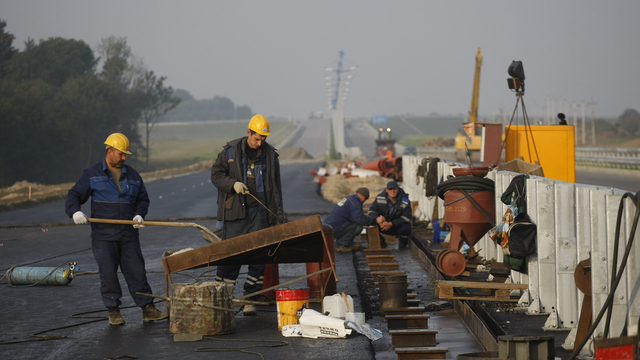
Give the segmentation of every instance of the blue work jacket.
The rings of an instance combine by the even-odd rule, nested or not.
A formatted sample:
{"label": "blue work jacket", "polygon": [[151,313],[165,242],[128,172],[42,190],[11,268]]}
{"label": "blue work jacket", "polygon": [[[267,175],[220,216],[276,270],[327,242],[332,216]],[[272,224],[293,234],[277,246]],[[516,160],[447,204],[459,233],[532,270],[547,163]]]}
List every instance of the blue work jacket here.
{"label": "blue work jacket", "polygon": [[[100,162],[86,169],[77,182],[69,191],[65,205],[65,212],[70,218],[76,212],[81,210],[81,206],[91,197],[91,217],[105,219],[132,220],[136,215],[140,215],[144,218],[147,214],[150,201],[142,179],[137,171],[127,165],[123,165],[119,181],[122,192],[119,192],[116,184],[110,172],[104,159]],[[138,230],[131,225],[122,225],[91,223],[92,231],[91,235],[93,240],[125,241],[138,239]]]}
{"label": "blue work jacket", "polygon": [[323,222],[332,226],[335,233],[340,233],[348,224],[355,223],[362,226],[376,224],[376,218],[367,216],[363,212],[363,207],[360,201],[358,194],[353,194],[344,198],[333,208],[331,212]]}
{"label": "blue work jacket", "polygon": [[[211,180],[218,190],[218,208],[217,219],[224,221],[233,221],[245,218],[246,214],[244,199],[245,195],[237,194],[233,188],[234,182],[241,182],[247,185],[247,168],[248,160],[243,148],[246,144],[246,137],[229,141],[218,155],[212,167]],[[278,154],[275,148],[265,142],[262,146],[263,154],[257,160],[254,168],[258,199],[272,211],[265,212],[269,226],[273,226],[285,221],[282,197],[282,192]]]}
{"label": "blue work jacket", "polygon": [[403,189],[399,188],[398,195],[394,204],[389,199],[388,194],[384,191],[377,195],[376,198],[369,208],[369,215],[377,217],[382,215],[386,221],[393,223],[393,227],[397,228],[405,224],[411,224],[412,213],[411,206],[408,194],[405,193]]}

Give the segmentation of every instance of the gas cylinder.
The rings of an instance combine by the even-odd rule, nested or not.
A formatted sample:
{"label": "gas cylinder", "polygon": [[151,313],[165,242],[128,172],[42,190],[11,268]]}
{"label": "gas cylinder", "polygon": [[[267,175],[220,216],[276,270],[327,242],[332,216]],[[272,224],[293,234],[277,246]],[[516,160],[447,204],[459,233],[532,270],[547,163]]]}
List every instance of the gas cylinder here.
{"label": "gas cylinder", "polygon": [[76,269],[76,263],[69,262],[66,268],[62,266],[54,267],[15,267],[7,274],[7,278],[10,285],[18,286],[31,285],[66,285],[70,283],[75,276],[74,272]]}

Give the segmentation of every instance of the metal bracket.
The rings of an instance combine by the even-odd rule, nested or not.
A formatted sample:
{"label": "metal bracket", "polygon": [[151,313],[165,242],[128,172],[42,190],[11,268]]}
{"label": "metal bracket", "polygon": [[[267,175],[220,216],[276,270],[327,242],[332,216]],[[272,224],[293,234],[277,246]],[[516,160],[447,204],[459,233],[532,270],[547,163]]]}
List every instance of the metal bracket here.
{"label": "metal bracket", "polygon": [[545,331],[553,330],[557,330],[558,328],[558,322],[557,313],[556,309],[552,309],[549,316],[546,321],[542,329]]}
{"label": "metal bracket", "polygon": [[528,289],[526,290],[524,290],[518,302],[518,306],[521,307],[528,307],[530,303],[530,294]]}
{"label": "metal bracket", "polygon": [[576,328],[572,328],[569,334],[562,345],[562,348],[566,350],[573,350],[575,346],[576,337],[577,333],[577,326]]}
{"label": "metal bracket", "polygon": [[540,315],[541,313],[541,309],[540,302],[539,298],[535,298],[530,304],[528,309],[527,314],[532,315]]}

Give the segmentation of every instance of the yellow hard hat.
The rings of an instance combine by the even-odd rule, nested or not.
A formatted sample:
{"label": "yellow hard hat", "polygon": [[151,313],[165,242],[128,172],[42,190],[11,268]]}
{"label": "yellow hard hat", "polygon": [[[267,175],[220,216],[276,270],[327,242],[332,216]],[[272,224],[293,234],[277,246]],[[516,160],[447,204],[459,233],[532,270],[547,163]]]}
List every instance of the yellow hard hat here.
{"label": "yellow hard hat", "polygon": [[104,144],[108,145],[126,154],[133,154],[127,150],[129,149],[130,143],[128,139],[124,134],[118,133],[114,133],[109,135]]}
{"label": "yellow hard hat", "polygon": [[268,121],[263,115],[257,114],[252,117],[248,126],[248,129],[252,130],[257,133],[264,136],[271,136],[270,130],[270,126]]}

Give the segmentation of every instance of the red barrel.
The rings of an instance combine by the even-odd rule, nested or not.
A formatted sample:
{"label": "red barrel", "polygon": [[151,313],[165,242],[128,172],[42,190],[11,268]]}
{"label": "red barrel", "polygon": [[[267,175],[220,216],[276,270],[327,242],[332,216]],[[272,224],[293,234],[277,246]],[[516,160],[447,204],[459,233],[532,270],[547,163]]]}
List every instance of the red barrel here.
{"label": "red barrel", "polygon": [[[310,299],[321,299],[321,290],[325,283],[327,284],[324,296],[337,294],[335,278],[331,271],[308,278],[307,281],[307,285],[309,288],[309,295]],[[325,236],[326,244],[331,255],[331,260],[327,255],[326,248],[325,250],[322,264],[318,263],[307,263],[307,275],[331,267],[331,261],[335,261],[333,228],[329,225],[323,223],[323,232]]]}
{"label": "red barrel", "polygon": [[[265,269],[263,281],[263,290],[268,288],[279,284],[279,269],[278,264],[266,264]],[[275,299],[276,295],[275,289],[265,293],[263,295],[271,299]]]}

